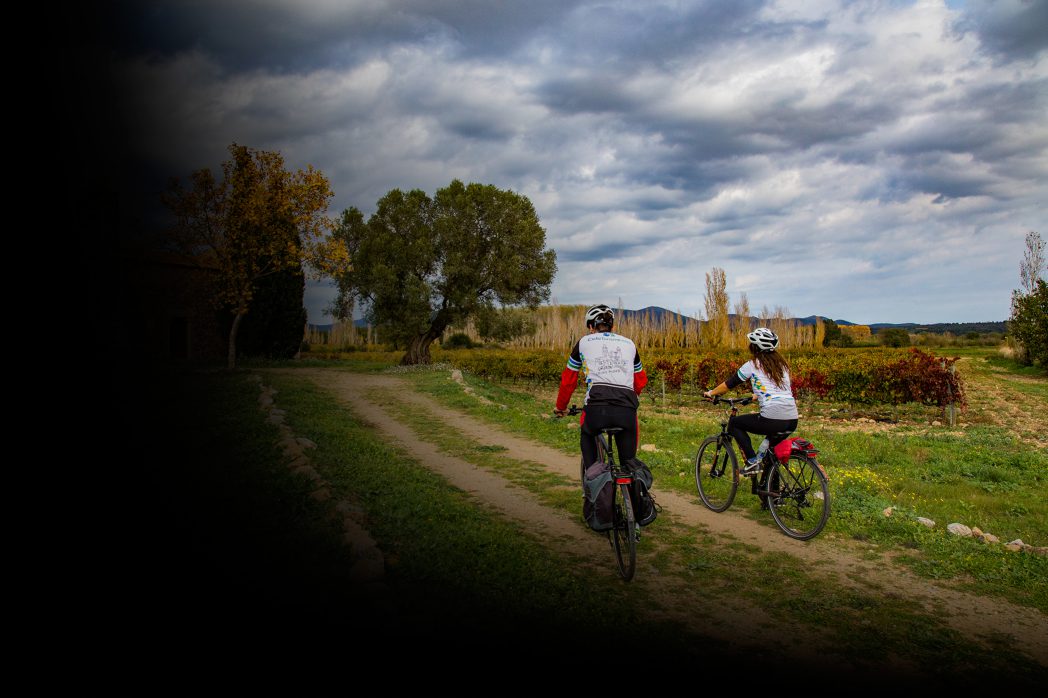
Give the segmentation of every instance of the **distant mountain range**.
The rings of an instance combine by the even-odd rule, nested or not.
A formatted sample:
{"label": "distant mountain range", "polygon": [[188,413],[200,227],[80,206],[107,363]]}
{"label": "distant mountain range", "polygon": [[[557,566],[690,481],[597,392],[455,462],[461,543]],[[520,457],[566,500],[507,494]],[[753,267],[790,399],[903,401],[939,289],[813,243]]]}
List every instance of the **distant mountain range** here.
{"label": "distant mountain range", "polygon": [[[880,329],[897,328],[905,329],[912,332],[924,332],[938,334],[949,332],[956,334],[963,334],[969,332],[1006,332],[1006,321],[989,321],[972,323],[937,323],[929,324],[907,323],[875,323],[868,325],[875,334]],[[643,316],[648,315],[658,319],[679,314],[658,306],[650,306],[639,310],[623,310],[621,314],[625,317]],[[811,316],[790,318],[802,325],[815,325],[818,317],[825,321],[831,319],[824,316]],[[852,326],[860,324],[841,319],[836,319],[832,321],[841,326]],[[757,326],[761,318],[750,316],[751,325]],[[684,325],[695,319],[680,315]],[[738,317],[734,314],[729,314],[729,318],[734,321]]]}
{"label": "distant mountain range", "polygon": [[[882,329],[899,328],[916,333],[942,334],[948,332],[955,334],[997,332],[1006,332],[1006,321],[989,321],[970,323],[935,323],[929,324],[907,323],[874,323],[869,325],[873,334]],[[678,316],[683,324],[696,321],[695,319],[658,306],[651,306],[638,310],[623,309],[621,313],[624,318],[632,318],[638,316],[650,316],[659,321],[667,316]],[[820,316],[823,321],[830,320],[824,316],[811,315],[806,317],[791,319],[803,325],[814,325]],[[330,331],[333,325],[329,324],[309,324],[310,329],[322,332]],[[861,324],[841,319],[836,319],[832,321],[841,326],[850,326]],[[367,327],[367,322],[362,319],[353,322],[356,327]],[[750,316],[751,323],[756,326],[761,318]],[[730,319],[735,320],[736,314],[729,314]]]}

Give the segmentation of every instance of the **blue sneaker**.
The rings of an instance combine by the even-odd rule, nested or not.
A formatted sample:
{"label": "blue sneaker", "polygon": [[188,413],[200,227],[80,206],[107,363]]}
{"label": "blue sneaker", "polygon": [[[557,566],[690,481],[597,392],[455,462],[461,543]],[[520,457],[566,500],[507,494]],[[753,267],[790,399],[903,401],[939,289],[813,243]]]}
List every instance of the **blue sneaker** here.
{"label": "blue sneaker", "polygon": [[756,456],[751,459],[747,459],[746,464],[740,471],[740,475],[746,477],[758,474],[761,470],[762,457]]}

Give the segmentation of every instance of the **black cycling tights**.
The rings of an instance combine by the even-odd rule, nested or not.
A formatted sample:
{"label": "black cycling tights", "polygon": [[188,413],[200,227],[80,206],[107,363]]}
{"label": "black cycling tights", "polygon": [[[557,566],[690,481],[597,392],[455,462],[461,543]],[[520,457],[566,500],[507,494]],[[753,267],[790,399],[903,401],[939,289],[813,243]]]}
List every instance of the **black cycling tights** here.
{"label": "black cycling tights", "polygon": [[638,436],[637,411],[628,407],[614,406],[586,406],[581,428],[581,448],[584,461],[588,465],[598,461],[598,454],[595,436],[604,427],[620,427],[624,430],[614,435],[619,457],[619,463],[623,463],[636,455]]}
{"label": "black cycling tights", "polygon": [[749,437],[749,433],[764,435],[769,437],[769,450],[788,436],[772,437],[778,432],[786,432],[791,433],[797,429],[798,419],[770,419],[757,413],[747,413],[733,418],[729,426],[729,431],[737,442],[747,459],[753,458],[755,453]]}

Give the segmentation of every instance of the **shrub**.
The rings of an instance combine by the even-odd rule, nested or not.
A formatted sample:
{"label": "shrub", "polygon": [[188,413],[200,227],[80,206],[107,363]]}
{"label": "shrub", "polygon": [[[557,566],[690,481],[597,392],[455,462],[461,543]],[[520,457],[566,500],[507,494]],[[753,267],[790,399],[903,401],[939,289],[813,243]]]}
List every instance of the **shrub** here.
{"label": "shrub", "polygon": [[474,347],[474,344],[467,334],[463,333],[454,333],[446,341],[442,342],[442,347],[449,349],[457,349],[461,348],[470,349]]}
{"label": "shrub", "polygon": [[909,334],[905,329],[898,328],[885,329],[878,333],[882,345],[896,348],[910,346],[911,343]]}

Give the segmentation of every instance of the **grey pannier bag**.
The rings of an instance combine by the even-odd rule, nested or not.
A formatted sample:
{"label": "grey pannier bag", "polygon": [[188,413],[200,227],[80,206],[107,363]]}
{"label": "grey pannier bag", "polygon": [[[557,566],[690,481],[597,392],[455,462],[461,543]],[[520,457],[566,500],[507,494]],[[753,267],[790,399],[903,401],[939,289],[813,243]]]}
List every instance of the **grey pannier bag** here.
{"label": "grey pannier bag", "polygon": [[595,531],[605,531],[613,528],[613,508],[614,486],[611,470],[609,464],[598,461],[587,467],[585,475],[584,490],[583,515],[588,525]]}
{"label": "grey pannier bag", "polygon": [[650,468],[644,463],[635,457],[626,462],[633,474],[633,483],[631,489],[631,502],[633,506],[636,520],[639,526],[645,526],[654,521],[657,516],[658,508],[650,491],[653,483],[653,478]]}

